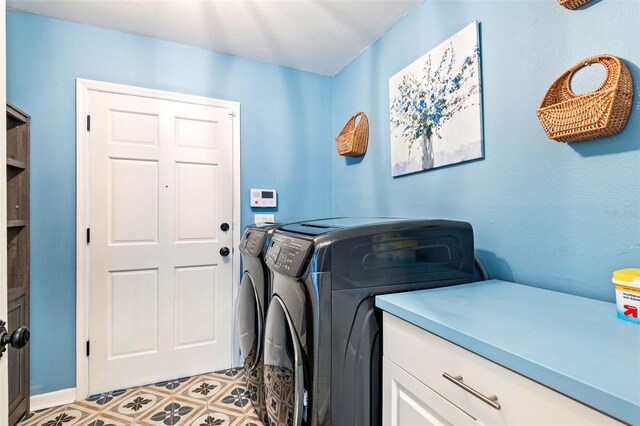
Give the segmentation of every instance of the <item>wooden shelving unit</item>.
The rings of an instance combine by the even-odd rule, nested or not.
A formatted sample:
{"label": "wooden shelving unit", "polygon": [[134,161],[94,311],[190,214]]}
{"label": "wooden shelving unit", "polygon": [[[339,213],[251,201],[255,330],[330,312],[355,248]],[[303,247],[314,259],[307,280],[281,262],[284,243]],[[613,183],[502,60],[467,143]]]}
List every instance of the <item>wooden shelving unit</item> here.
{"label": "wooden shelving unit", "polygon": [[[30,117],[11,104],[7,104],[7,150],[6,155],[7,171],[7,264],[8,304],[8,324],[10,332],[23,325],[29,327],[29,310],[30,289],[29,276],[30,234],[29,223],[30,218],[29,199],[29,183]],[[29,409],[29,345],[20,350],[8,348],[9,376],[9,425],[15,425]]]}
{"label": "wooden shelving unit", "polygon": [[7,165],[18,169],[22,169],[22,170],[26,169],[26,164],[23,162],[16,160],[7,158]]}

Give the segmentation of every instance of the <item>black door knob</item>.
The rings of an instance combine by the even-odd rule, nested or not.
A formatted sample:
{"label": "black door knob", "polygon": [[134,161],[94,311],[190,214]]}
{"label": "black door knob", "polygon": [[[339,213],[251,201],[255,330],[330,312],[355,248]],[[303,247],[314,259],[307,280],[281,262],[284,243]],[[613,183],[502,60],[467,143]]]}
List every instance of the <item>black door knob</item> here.
{"label": "black door knob", "polygon": [[230,253],[230,252],[229,248],[225,247],[224,247],[220,249],[220,255],[224,257],[228,256]]}
{"label": "black door knob", "polygon": [[230,227],[228,223],[223,223],[220,225],[220,229],[225,232],[229,230]]}
{"label": "black door knob", "polygon": [[6,350],[6,346],[9,345],[16,349],[20,349],[24,347],[29,341],[30,337],[30,331],[26,326],[22,326],[15,330],[10,335],[5,327],[6,323],[4,321],[0,321],[0,359],[2,355]]}

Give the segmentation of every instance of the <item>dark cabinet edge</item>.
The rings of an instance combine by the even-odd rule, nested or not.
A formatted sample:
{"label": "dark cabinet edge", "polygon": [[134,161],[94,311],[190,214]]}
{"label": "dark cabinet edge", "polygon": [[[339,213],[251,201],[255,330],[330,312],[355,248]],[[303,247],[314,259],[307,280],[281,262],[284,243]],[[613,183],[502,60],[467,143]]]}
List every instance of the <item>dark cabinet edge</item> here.
{"label": "dark cabinet edge", "polygon": [[[6,163],[7,179],[7,206],[20,205],[19,216],[15,210],[8,208],[7,214],[12,220],[6,220],[7,244],[7,277],[9,281],[7,288],[8,308],[14,307],[21,310],[19,321],[26,327],[30,327],[30,309],[29,248],[30,244],[29,207],[30,137],[30,116],[12,104],[7,103],[6,108],[7,130],[7,145],[14,158],[7,157]],[[30,350],[28,346],[20,350],[19,374],[10,377],[10,388],[15,390],[17,397],[13,398],[8,408],[9,424],[14,425],[30,411],[30,375],[29,368]]]}
{"label": "dark cabinet edge", "polygon": [[21,120],[26,122],[30,120],[31,119],[30,115],[29,115],[15,106],[11,103],[7,101],[6,109],[7,107],[7,112],[17,118],[21,119]]}

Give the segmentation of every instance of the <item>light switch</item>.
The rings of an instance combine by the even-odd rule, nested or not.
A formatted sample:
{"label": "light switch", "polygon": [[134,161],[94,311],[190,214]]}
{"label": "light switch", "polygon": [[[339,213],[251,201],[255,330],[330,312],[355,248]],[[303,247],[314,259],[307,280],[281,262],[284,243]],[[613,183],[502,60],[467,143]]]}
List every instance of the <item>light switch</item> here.
{"label": "light switch", "polygon": [[269,223],[275,223],[275,215],[273,214],[255,214],[254,217],[254,221],[256,224]]}

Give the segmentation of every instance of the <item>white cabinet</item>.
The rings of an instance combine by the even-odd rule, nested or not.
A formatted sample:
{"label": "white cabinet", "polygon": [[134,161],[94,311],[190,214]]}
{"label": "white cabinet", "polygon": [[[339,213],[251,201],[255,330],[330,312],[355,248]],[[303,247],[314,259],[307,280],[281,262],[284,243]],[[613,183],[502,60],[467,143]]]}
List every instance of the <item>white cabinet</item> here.
{"label": "white cabinet", "polygon": [[383,356],[383,425],[388,426],[415,425],[422,425],[426,426],[433,425],[472,425],[476,424],[475,420],[398,366],[387,358]]}
{"label": "white cabinet", "polygon": [[614,419],[542,385],[392,315],[384,313],[383,328],[384,344],[383,379],[383,417],[385,426],[414,426],[434,424],[472,424],[499,425],[595,425],[621,424]]}

